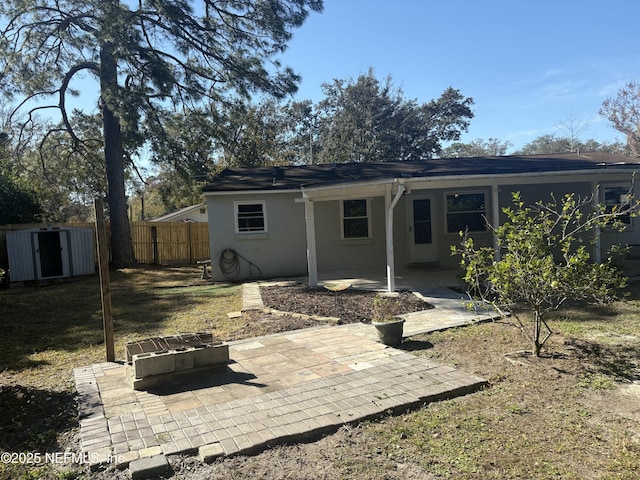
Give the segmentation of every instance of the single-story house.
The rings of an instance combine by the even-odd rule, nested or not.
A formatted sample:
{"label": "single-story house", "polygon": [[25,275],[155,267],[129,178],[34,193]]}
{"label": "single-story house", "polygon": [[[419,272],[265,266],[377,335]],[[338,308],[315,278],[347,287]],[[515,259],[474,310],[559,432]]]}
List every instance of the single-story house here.
{"label": "single-story house", "polygon": [[[209,232],[213,279],[222,280],[230,273],[218,265],[235,262],[233,275],[241,279],[260,273],[263,278],[294,275],[308,275],[310,285],[317,285],[319,272],[374,267],[386,272],[389,292],[395,290],[395,265],[431,263],[453,268],[460,260],[451,256],[450,248],[460,242],[459,231],[467,229],[478,244],[492,245],[496,241],[486,227],[485,218],[494,226],[504,220],[503,207],[512,205],[512,193],[518,191],[527,204],[551,200],[551,193],[558,199],[570,192],[584,198],[596,193],[598,201],[611,206],[621,202],[632,186],[634,172],[640,170],[640,164],[634,158],[601,153],[569,153],[545,155],[430,159],[418,162],[356,163],[225,169],[203,188],[208,208]],[[623,233],[609,231],[595,232],[594,257],[598,262],[601,252],[613,243],[640,244],[640,228],[635,228],[636,219],[628,218],[629,225]]]}
{"label": "single-story house", "polygon": [[206,204],[204,203],[199,204],[186,207],[155,217],[149,220],[151,222],[207,222],[208,220]]}

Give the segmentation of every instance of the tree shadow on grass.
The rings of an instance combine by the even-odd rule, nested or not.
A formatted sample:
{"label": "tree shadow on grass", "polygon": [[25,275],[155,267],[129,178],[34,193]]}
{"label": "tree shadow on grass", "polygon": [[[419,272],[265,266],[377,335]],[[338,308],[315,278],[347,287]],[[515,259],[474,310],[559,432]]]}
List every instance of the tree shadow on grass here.
{"label": "tree shadow on grass", "polygon": [[[53,351],[73,352],[83,348],[102,344],[104,340],[100,286],[97,275],[68,283],[27,287],[20,289],[0,291],[0,370],[15,371],[46,365],[46,361],[33,356],[42,352]],[[112,273],[112,302],[116,337],[143,336],[162,331],[164,325],[172,316],[186,312],[203,297],[194,298],[188,288],[171,295],[159,295],[155,286],[157,280],[146,269],[134,269],[126,273],[118,272]],[[218,285],[218,290],[205,292],[212,297],[221,298],[233,295],[235,286]],[[169,272],[162,280],[177,278],[177,273]]]}
{"label": "tree shadow on grass", "polygon": [[65,450],[65,446],[59,444],[60,433],[71,431],[77,425],[77,412],[73,394],[69,392],[57,392],[31,388],[18,385],[6,385],[0,387],[0,450],[11,452],[57,452]]}
{"label": "tree shadow on grass", "polygon": [[617,381],[630,382],[637,381],[640,377],[640,343],[607,345],[592,341],[577,339],[571,339],[566,342],[566,346],[575,352],[578,357],[582,360],[583,367],[588,371],[601,374],[611,378]]}
{"label": "tree shadow on grass", "polygon": [[565,305],[565,306],[557,311],[550,314],[550,319],[559,318],[569,318],[573,321],[590,321],[596,318],[600,318],[604,319],[617,317],[618,313],[614,306],[610,304],[598,305],[590,305],[582,302],[580,303],[574,303]]}

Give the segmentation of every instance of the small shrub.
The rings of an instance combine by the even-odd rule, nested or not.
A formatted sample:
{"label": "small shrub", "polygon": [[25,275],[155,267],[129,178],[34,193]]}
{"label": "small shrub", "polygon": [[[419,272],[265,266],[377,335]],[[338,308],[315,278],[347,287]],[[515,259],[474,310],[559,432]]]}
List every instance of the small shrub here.
{"label": "small shrub", "polygon": [[387,322],[392,322],[398,320],[395,312],[396,310],[394,298],[378,295],[373,299],[372,314],[372,322],[382,323]]}
{"label": "small shrub", "polygon": [[[620,245],[614,245],[599,263],[592,260],[587,239],[597,229],[624,231],[625,225],[621,218],[636,215],[638,204],[628,194],[628,203],[619,209],[608,210],[604,205],[593,206],[594,197],[581,199],[569,193],[558,203],[554,198],[548,203],[539,202],[527,208],[517,192],[513,194],[513,207],[502,209],[508,220],[497,227],[488,226],[497,239],[499,251],[492,247],[477,247],[467,232],[460,232],[462,239],[461,246],[452,248],[452,253],[459,255],[464,279],[470,296],[480,298],[492,304],[499,313],[512,316],[532,343],[535,355],[540,356],[541,349],[553,332],[545,320],[548,313],[556,310],[569,301],[584,301],[595,304],[604,304],[615,300],[618,291],[625,286],[626,280],[615,267],[613,260],[621,251]],[[533,326],[525,326],[518,316],[518,307],[522,307],[533,314]]]}

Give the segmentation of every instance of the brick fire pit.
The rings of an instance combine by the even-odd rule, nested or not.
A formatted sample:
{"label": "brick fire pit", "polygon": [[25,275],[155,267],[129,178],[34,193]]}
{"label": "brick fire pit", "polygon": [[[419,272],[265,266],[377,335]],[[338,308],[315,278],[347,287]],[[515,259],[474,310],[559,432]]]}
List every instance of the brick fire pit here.
{"label": "brick fire pit", "polygon": [[132,342],[125,343],[125,353],[127,365],[126,370],[130,385],[136,390],[144,390],[185,380],[200,372],[206,372],[225,371],[229,358],[229,350],[228,345],[214,339],[212,333],[190,333],[174,336],[154,337]]}

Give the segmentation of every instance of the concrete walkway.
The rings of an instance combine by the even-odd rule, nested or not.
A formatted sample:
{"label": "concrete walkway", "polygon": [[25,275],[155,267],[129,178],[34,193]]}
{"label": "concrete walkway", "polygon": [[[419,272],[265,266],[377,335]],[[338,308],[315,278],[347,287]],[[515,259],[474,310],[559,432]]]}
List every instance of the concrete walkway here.
{"label": "concrete walkway", "polygon": [[[169,468],[165,455],[184,453],[198,454],[205,463],[221,456],[253,453],[273,445],[312,439],[337,430],[341,425],[377,417],[391,410],[411,408],[422,404],[471,392],[487,383],[482,379],[378,343],[374,327],[362,323],[337,326],[324,326],[229,343],[230,361],[226,373],[204,376],[196,382],[149,392],[132,390],[125,381],[124,365],[120,363],[103,363],[75,369],[82,448],[93,468],[114,464],[121,468],[129,467],[133,478],[156,475]],[[469,310],[467,301],[450,291],[421,292],[436,309],[406,315],[405,335],[409,336],[490,319],[491,314]],[[258,283],[245,286],[245,307],[262,308]]]}

